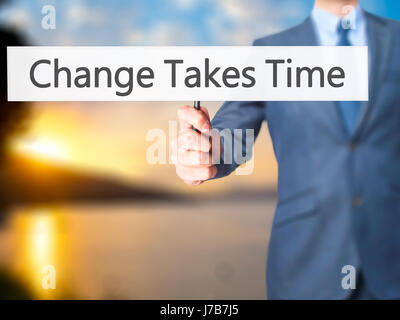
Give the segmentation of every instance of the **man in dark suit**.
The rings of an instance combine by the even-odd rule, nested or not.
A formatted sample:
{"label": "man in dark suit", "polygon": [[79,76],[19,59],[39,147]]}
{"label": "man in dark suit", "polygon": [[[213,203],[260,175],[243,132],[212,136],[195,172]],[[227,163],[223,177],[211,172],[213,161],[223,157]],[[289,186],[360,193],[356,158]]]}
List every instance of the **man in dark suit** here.
{"label": "man in dark suit", "polygon": [[[278,201],[270,239],[267,270],[267,287],[268,297],[274,299],[342,299],[351,298],[368,299],[381,298],[400,299],[400,176],[400,23],[369,14],[360,8],[356,0],[317,0],[310,17],[298,26],[277,34],[256,40],[253,45],[261,46],[369,45],[369,102],[273,102],[225,102],[211,122],[205,107],[198,111],[190,107],[182,107],[178,113],[181,126],[178,142],[178,152],[183,160],[176,164],[177,174],[190,185],[197,185],[208,179],[227,176],[241,163],[202,164],[198,161],[212,150],[202,136],[212,127],[218,129],[254,129],[257,135],[263,120],[267,121],[279,167],[278,192]],[[343,287],[343,271],[354,269],[356,274],[355,288]],[[341,19],[348,11],[349,6],[354,6],[350,16],[355,17],[355,25],[346,28]],[[187,130],[193,126],[200,131]]]}

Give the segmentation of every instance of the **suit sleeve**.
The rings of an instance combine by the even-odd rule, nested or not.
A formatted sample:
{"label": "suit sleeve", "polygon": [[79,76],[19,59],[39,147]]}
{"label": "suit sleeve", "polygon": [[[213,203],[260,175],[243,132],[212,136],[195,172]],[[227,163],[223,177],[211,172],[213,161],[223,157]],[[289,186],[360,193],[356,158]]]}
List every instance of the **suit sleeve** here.
{"label": "suit sleeve", "polygon": [[251,159],[253,146],[255,140],[260,130],[263,121],[265,117],[265,102],[231,102],[225,102],[216,114],[212,121],[213,128],[219,131],[221,138],[222,151],[221,152],[220,163],[216,165],[218,171],[215,178],[220,178],[228,175],[243,163]]}

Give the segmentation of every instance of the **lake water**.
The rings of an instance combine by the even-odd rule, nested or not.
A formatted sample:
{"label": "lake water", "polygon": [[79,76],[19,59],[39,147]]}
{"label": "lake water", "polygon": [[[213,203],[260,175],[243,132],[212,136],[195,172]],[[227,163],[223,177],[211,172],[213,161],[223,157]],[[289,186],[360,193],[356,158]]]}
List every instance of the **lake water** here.
{"label": "lake water", "polygon": [[[142,204],[129,203],[113,204],[86,204],[23,208],[15,209],[0,227],[0,266],[14,274],[28,286],[36,298],[72,298],[95,299],[107,298],[130,299],[266,299],[265,266],[268,242],[275,200],[266,198],[235,201],[221,200],[203,204],[199,202]],[[43,266],[54,266],[56,273],[56,290],[46,290],[42,288]]]}

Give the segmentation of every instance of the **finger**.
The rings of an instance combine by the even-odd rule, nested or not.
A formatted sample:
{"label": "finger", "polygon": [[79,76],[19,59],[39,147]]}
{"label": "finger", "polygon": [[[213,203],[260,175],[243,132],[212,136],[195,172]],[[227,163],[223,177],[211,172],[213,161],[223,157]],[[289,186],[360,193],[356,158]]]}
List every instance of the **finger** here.
{"label": "finger", "polygon": [[208,131],[211,129],[211,125],[207,115],[200,110],[198,110],[190,106],[184,106],[178,109],[178,117],[180,125],[181,130],[187,129],[194,128],[200,131]]}
{"label": "finger", "polygon": [[217,168],[214,166],[208,167],[196,168],[184,166],[178,166],[180,165],[176,166],[176,172],[179,177],[183,180],[186,181],[195,182],[202,181],[200,182],[213,178],[217,173]]}
{"label": "finger", "polygon": [[187,180],[183,180],[185,183],[191,186],[197,186],[203,183],[204,181],[199,180],[195,181]]}
{"label": "finger", "polygon": [[193,150],[185,150],[179,149],[177,153],[177,163],[181,165],[195,167],[205,167],[213,165],[212,160],[212,156],[210,152],[205,152]]}
{"label": "finger", "polygon": [[185,129],[185,131],[183,131],[179,134],[178,139],[178,148],[184,150],[192,150],[205,152],[209,152],[211,149],[211,144],[209,136],[203,135],[200,133],[191,129]]}
{"label": "finger", "polygon": [[211,121],[210,118],[209,112],[208,112],[207,108],[206,108],[202,106],[200,106],[200,110],[204,113],[209,121]]}

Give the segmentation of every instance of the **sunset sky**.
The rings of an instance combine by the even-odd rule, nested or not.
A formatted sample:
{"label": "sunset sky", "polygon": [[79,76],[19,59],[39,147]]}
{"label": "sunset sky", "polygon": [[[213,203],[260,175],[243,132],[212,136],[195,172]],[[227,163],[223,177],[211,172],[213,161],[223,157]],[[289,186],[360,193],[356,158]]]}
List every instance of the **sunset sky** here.
{"label": "sunset sky", "polygon": [[[176,120],[176,109],[181,104],[176,102],[106,103],[85,103],[42,103],[34,105],[29,130],[20,137],[16,139],[14,151],[30,156],[37,157],[81,170],[86,170],[122,179],[127,182],[155,184],[166,187],[186,190],[187,188],[175,175],[174,167],[170,164],[158,165],[150,165],[146,159],[146,150],[154,142],[145,140],[147,132],[155,128],[159,128],[166,132],[168,140],[169,120]],[[267,135],[267,130],[265,125],[256,147],[255,156],[255,172],[249,176],[236,176],[229,179],[229,187],[248,184],[253,187],[262,186],[273,186],[276,176],[276,167],[271,144]],[[227,187],[226,179],[208,184],[208,189],[219,189]],[[205,103],[211,114],[215,113],[221,102]]]}

